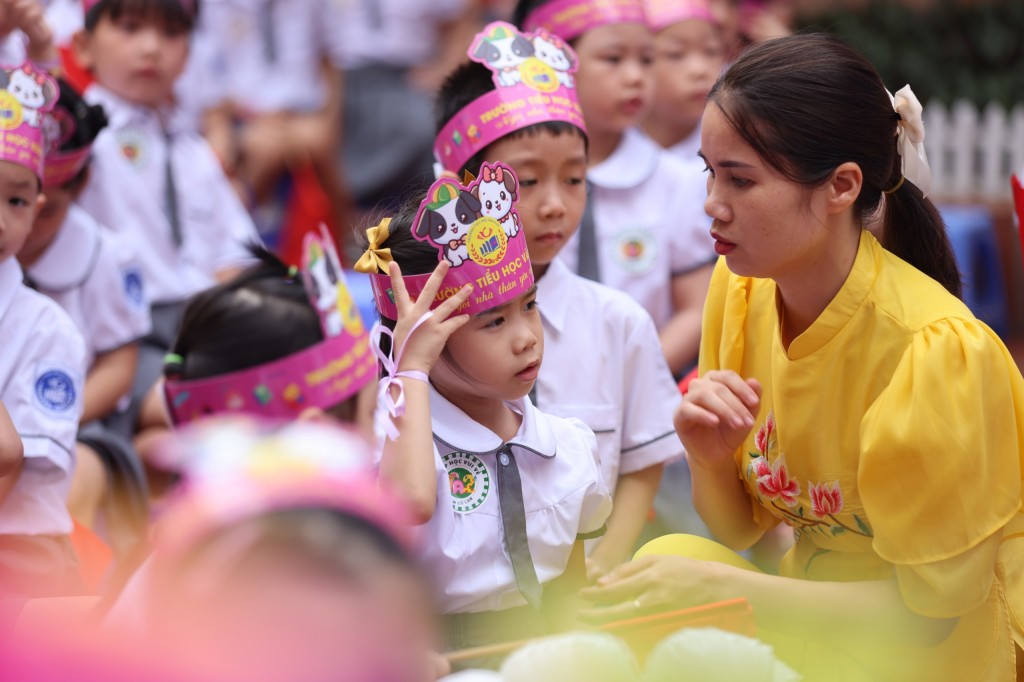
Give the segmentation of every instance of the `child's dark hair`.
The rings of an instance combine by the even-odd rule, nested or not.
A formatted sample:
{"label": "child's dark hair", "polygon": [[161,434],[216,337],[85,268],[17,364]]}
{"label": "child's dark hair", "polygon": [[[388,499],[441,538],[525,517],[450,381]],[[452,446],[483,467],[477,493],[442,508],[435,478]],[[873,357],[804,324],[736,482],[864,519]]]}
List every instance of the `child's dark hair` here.
{"label": "child's dark hair", "polygon": [[[90,105],[82,97],[67,81],[58,77],[57,81],[59,85],[59,97],[56,107],[69,113],[75,124],[73,134],[60,145],[59,152],[73,152],[92,145],[99,134],[108,124],[108,119],[102,106],[98,104]],[[66,188],[74,189],[82,185],[88,174],[88,164],[85,165],[73,179],[64,184]]]}
{"label": "child's dark hair", "polygon": [[[438,132],[463,108],[481,96],[495,89],[492,71],[482,64],[470,61],[460,65],[446,78],[438,93],[435,108],[436,127]],[[583,131],[570,123],[559,121],[549,121],[530,125],[510,133],[501,139],[514,139],[520,137],[536,135],[543,131],[556,136],[564,134],[579,135],[587,145],[587,138]],[[461,177],[466,170],[475,174],[485,159],[486,148],[469,159],[457,173]]]}
{"label": "child's dark hair", "polygon": [[528,15],[536,9],[547,4],[551,0],[517,0],[516,4],[511,16],[511,23],[522,29]]}
{"label": "child's dark hair", "polygon": [[795,182],[813,188],[826,183],[836,168],[844,162],[857,162],[863,174],[863,187],[853,207],[864,222],[884,205],[882,243],[886,248],[936,280],[957,297],[961,295],[961,279],[942,219],[934,205],[910,182],[902,182],[901,158],[897,150],[897,126],[899,118],[875,69],[865,58],[836,38],[821,33],[785,37],[754,45],[719,78],[709,94],[709,103],[718,106],[733,127],[767,164]]}
{"label": "child's dark hair", "polygon": [[91,8],[84,15],[84,29],[89,32],[93,31],[101,18],[106,16],[116,22],[123,17],[128,17],[145,20],[154,20],[167,29],[176,32],[191,32],[199,17],[201,0],[101,0]]}

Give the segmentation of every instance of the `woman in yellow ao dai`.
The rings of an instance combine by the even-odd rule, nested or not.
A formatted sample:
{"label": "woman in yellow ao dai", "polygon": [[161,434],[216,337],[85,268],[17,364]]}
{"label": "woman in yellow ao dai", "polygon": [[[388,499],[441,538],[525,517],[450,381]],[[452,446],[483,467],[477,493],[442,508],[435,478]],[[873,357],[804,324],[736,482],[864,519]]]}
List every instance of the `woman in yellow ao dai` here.
{"label": "woman in yellow ao dai", "polygon": [[[737,597],[749,599],[762,636],[808,680],[1012,680],[1024,602],[1024,522],[1020,513],[1024,448],[1024,380],[1000,340],[958,300],[959,278],[941,220],[930,201],[919,104],[908,87],[888,97],[876,72],[860,55],[831,37],[804,34],[756,45],[728,69],[712,91],[702,124],[702,153],[709,170],[707,209],[720,256],[705,307],[700,372],[676,414],[676,427],[691,460],[694,504],[716,537],[734,549],[745,549],[780,522],[793,527],[796,540],[776,576],[679,557],[644,556],[604,577],[587,595],[595,604],[591,617],[615,617]],[[877,217],[882,243],[860,225]]]}

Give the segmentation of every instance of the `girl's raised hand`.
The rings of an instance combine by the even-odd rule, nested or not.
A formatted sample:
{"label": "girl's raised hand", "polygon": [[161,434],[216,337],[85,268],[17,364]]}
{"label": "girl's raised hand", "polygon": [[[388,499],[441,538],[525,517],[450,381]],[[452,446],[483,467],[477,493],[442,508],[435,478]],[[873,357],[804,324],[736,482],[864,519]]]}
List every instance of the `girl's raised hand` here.
{"label": "girl's raised hand", "polygon": [[420,323],[421,318],[429,312],[431,304],[450,266],[447,261],[441,261],[431,275],[419,296],[415,301],[409,296],[402,277],[399,265],[393,261],[388,265],[398,316],[393,336],[394,340],[393,353],[396,358],[400,355],[398,371],[420,371],[429,374],[450,336],[469,321],[470,316],[466,314],[451,316],[470,295],[473,287],[468,284],[437,307],[429,318]]}
{"label": "girl's raised hand", "polygon": [[744,380],[732,370],[713,370],[691,382],[688,391],[675,413],[674,422],[678,436],[687,450],[688,458],[692,465],[713,467],[731,463],[732,454],[742,445],[753,427],[760,405],[761,386],[756,379]]}

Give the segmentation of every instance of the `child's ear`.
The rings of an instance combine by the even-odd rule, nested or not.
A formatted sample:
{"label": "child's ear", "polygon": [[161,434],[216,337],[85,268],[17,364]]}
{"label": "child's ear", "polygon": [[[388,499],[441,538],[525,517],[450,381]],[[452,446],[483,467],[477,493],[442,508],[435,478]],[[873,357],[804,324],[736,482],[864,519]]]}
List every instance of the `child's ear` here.
{"label": "child's ear", "polygon": [[33,223],[39,215],[45,205],[47,199],[44,193],[41,190],[37,195],[34,208],[35,210],[33,217]]}
{"label": "child's ear", "polygon": [[91,41],[91,35],[85,29],[81,29],[72,36],[72,45],[74,54],[76,59],[83,69],[88,71],[92,71],[94,64],[94,59]]}

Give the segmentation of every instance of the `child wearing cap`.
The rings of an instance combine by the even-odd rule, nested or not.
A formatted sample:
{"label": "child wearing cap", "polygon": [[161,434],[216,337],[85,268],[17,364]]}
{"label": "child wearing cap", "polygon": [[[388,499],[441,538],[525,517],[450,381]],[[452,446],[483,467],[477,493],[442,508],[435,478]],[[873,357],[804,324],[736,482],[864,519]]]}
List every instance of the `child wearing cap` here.
{"label": "child wearing cap", "polygon": [[134,540],[147,523],[145,477],[130,442],[131,430],[122,417],[133,383],[138,350],[138,340],[150,331],[150,318],[142,271],[132,249],[122,236],[101,226],[74,202],[89,182],[89,160],[92,143],[107,121],[101,106],[88,106],[66,82],[59,80],[60,95],[54,110],[43,120],[49,136],[43,184],[47,200],[18,256],[29,285],[57,302],[73,319],[86,341],[87,371],[75,474],[68,501],[69,510],[79,523],[97,531],[101,516],[109,539],[115,547]]}
{"label": "child wearing cap", "polygon": [[[616,502],[604,538],[587,543],[590,578],[596,577],[630,557],[659,485],[663,465],[683,454],[672,427],[672,412],[680,397],[660,348],[657,333],[649,314],[627,294],[574,274],[558,256],[575,233],[584,209],[588,142],[574,87],[575,53],[557,38],[545,33],[523,34],[510,25],[497,23],[485,28],[468,52],[473,60],[459,67],[446,80],[438,94],[438,134],[434,152],[445,170],[460,175],[486,161],[502,160],[515,170],[520,182],[518,210],[529,247],[545,341],[545,359],[530,399],[547,413],[580,419],[596,433],[602,474]],[[495,83],[495,71],[484,66],[487,45],[504,46],[485,38],[499,35],[497,29],[527,45],[562,69],[552,74],[562,77],[547,106],[533,106],[510,126],[505,124],[519,109],[486,125],[483,120],[494,107],[541,95],[524,82],[508,87]],[[567,109],[558,105],[555,99],[572,103]],[[466,134],[472,125],[479,129],[476,136]],[[457,136],[464,138],[460,145],[453,144]]]}
{"label": "child wearing cap", "polygon": [[[79,198],[80,205],[102,224],[126,236],[135,247],[152,304],[153,331],[142,340],[133,393],[133,412],[143,411],[137,425],[141,428],[164,424],[158,394],[151,393],[143,406],[141,402],[159,375],[164,355],[170,346],[188,297],[227,277],[252,260],[244,245],[258,239],[251,219],[233,191],[209,145],[180,120],[171,93],[188,57],[190,33],[198,16],[196,0],[84,0],[85,28],[74,36],[77,59],[97,80],[85,93],[86,101],[103,105],[110,123],[95,141],[91,180]],[[143,438],[138,443],[140,454],[145,458]]]}
{"label": "child wearing cap", "polygon": [[646,0],[646,12],[654,35],[655,55],[654,61],[655,93],[652,105],[643,123],[643,130],[657,143],[680,159],[697,167],[697,172],[702,172],[704,167],[698,156],[700,144],[700,121],[708,93],[725,63],[726,51],[720,28],[712,15],[709,0]]}
{"label": "child wearing cap", "polygon": [[[357,268],[370,273],[379,310],[394,329],[392,355],[383,356],[384,375],[378,412],[386,439],[379,463],[381,484],[408,502],[418,525],[419,561],[435,583],[448,648],[458,649],[541,634],[563,623],[565,594],[574,594],[586,579],[582,540],[602,533],[612,502],[597,465],[595,436],[581,421],[545,415],[532,405],[528,394],[537,377],[543,353],[543,335],[523,229],[507,237],[499,217],[519,221],[507,194],[494,214],[495,200],[485,198],[487,178],[508,176],[512,187],[518,187],[514,172],[506,164],[484,164],[477,181],[466,188],[451,180],[437,180],[419,206],[407,205],[396,216],[367,231],[369,245]],[[374,330],[392,336],[383,325]]]}
{"label": "child wearing cap", "polygon": [[572,270],[630,294],[648,310],[658,329],[664,354],[673,373],[682,375],[697,359],[702,311],[714,257],[709,218],[703,213],[704,184],[686,173],[684,167],[638,129],[652,101],[654,82],[652,71],[654,48],[642,0],[520,0],[514,14],[514,22],[527,32],[541,28],[574,46],[581,65],[574,77],[589,136],[589,202],[576,237],[560,255]]}
{"label": "child wearing cap", "polygon": [[54,596],[74,593],[81,589],[75,554],[68,539],[73,526],[65,504],[75,462],[75,437],[82,408],[82,384],[85,367],[85,345],[74,324],[56,303],[24,286],[22,271],[16,258],[45,200],[41,192],[44,153],[43,112],[51,108],[57,97],[57,82],[28,63],[20,67],[0,69],[0,79],[9,87],[13,82],[25,87],[17,95],[5,88],[8,115],[0,136],[0,286],[0,398],[21,440],[22,456],[6,459],[0,475],[0,596]]}

